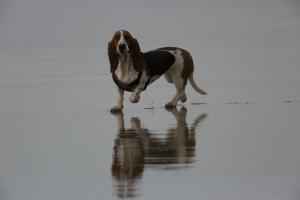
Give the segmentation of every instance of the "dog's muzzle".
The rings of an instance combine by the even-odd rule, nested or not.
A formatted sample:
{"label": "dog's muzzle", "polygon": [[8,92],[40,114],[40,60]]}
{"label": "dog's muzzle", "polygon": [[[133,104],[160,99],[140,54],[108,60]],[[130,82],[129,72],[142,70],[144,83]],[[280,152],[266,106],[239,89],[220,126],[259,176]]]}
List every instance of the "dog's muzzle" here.
{"label": "dog's muzzle", "polygon": [[118,45],[118,49],[121,54],[123,54],[126,50],[126,44],[124,43],[122,43]]}

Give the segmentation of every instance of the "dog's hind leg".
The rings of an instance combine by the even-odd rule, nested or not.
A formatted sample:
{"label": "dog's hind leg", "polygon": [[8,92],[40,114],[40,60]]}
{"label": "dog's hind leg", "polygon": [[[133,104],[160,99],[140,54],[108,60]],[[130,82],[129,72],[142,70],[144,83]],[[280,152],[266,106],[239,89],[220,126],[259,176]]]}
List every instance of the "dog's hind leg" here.
{"label": "dog's hind leg", "polygon": [[176,93],[172,100],[165,105],[166,108],[172,108],[176,107],[178,101],[181,100],[183,102],[185,102],[187,99],[185,92],[185,87],[186,85],[183,79],[178,79],[175,81]]}
{"label": "dog's hind leg", "polygon": [[165,74],[164,76],[168,83],[174,83],[173,79],[172,78],[169,74]]}

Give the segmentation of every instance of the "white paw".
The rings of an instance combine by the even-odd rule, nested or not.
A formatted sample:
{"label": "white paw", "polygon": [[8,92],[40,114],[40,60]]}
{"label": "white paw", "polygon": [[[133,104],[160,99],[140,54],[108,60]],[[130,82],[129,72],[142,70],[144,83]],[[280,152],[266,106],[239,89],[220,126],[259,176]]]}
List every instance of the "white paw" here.
{"label": "white paw", "polygon": [[112,107],[110,111],[112,112],[110,113],[117,113],[122,111],[123,107],[124,106],[115,105],[117,106]]}
{"label": "white paw", "polygon": [[180,98],[180,101],[183,103],[187,101],[187,96],[186,95],[182,95]]}
{"label": "white paw", "polygon": [[140,98],[140,96],[138,95],[132,95],[129,100],[130,100],[131,103],[138,103]]}

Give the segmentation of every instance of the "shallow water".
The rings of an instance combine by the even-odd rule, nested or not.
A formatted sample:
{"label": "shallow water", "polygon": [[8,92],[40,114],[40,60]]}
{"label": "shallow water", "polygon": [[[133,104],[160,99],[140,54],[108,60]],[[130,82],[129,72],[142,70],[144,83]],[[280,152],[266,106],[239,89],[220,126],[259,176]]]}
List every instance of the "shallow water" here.
{"label": "shallow water", "polygon": [[115,139],[112,166],[112,175],[115,182],[115,192],[117,196],[121,198],[132,197],[136,197],[142,195],[142,189],[139,188],[138,183],[142,182],[143,172],[150,169],[158,170],[162,171],[167,170],[182,170],[191,167],[194,162],[195,157],[196,137],[196,127],[206,118],[207,114],[202,114],[196,117],[190,128],[186,121],[187,111],[183,106],[180,111],[175,109],[170,111],[175,119],[174,127],[171,127],[165,131],[150,130],[141,126],[142,123],[138,117],[132,117],[130,120],[130,128],[125,128],[124,115],[123,113],[115,114],[118,125],[118,133]]}
{"label": "shallow water", "polygon": [[[13,0],[0,2],[0,200],[63,199],[155,199],[278,199],[299,199],[300,175],[300,121],[300,29],[299,2],[291,0],[232,0],[196,1],[190,0],[182,2],[167,1],[137,1],[133,0],[121,2],[88,0],[83,2],[75,0],[50,1],[30,0],[25,1]],[[188,49],[193,55],[195,62],[195,79],[200,86],[208,92],[208,96],[200,96],[188,86],[187,91],[188,100],[184,107],[178,106],[177,110],[167,111],[162,106],[172,98],[174,88],[161,78],[143,93],[139,104],[130,104],[126,93],[124,112],[117,115],[110,114],[109,110],[115,101],[115,90],[109,71],[106,46],[113,32],[121,28],[127,29],[137,37],[143,50],[148,50],[162,46],[178,46]]]}

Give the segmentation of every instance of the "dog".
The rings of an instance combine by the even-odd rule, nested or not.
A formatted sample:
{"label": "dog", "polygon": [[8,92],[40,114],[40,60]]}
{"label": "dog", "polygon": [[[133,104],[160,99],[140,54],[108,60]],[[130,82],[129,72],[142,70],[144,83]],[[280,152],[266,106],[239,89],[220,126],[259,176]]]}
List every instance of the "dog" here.
{"label": "dog", "polygon": [[206,92],[198,87],[193,77],[194,67],[192,56],[187,50],[177,47],[164,47],[146,52],[141,52],[138,41],[127,30],[119,30],[114,33],[112,39],[108,44],[108,54],[110,65],[110,70],[113,80],[117,86],[118,90],[117,104],[111,108],[111,112],[117,112],[123,110],[124,91],[128,91],[132,93],[129,99],[131,103],[138,103],[139,101],[141,92],[145,90],[147,86],[156,80],[163,74],[167,82],[175,84],[176,89],[176,93],[172,100],[165,105],[166,108],[172,108],[176,107],[178,101],[184,102],[188,99],[185,93],[185,89],[188,79],[194,90],[203,95],[207,94]]}

